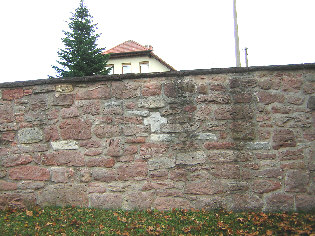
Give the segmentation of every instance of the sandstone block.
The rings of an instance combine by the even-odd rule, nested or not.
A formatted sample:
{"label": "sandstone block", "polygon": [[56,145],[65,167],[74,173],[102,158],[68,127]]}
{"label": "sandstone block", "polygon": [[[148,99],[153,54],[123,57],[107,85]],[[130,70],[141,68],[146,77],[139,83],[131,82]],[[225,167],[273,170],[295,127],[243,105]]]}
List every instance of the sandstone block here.
{"label": "sandstone block", "polygon": [[55,152],[44,154],[41,155],[41,160],[42,164],[47,165],[67,166],[84,166],[85,163],[83,154],[80,152],[72,150],[63,150]]}
{"label": "sandstone block", "polygon": [[302,195],[297,195],[295,199],[296,205],[296,210],[299,211],[313,211],[315,208],[315,196],[313,195],[308,195],[304,194]]}
{"label": "sandstone block", "polygon": [[140,210],[149,209],[152,207],[154,199],[154,193],[148,192],[135,192],[128,194],[126,198],[127,204],[126,208],[129,210],[131,209],[135,209]]}
{"label": "sandstone block", "polygon": [[73,91],[73,86],[70,84],[59,84],[61,85],[56,85],[55,91],[57,92],[64,93],[68,93]]}
{"label": "sandstone block", "polygon": [[271,149],[270,143],[268,142],[247,142],[245,146],[247,148],[245,149],[252,150],[267,150]]}
{"label": "sandstone block", "polygon": [[121,135],[121,130],[120,126],[112,125],[96,125],[93,131],[94,134],[99,138],[107,138],[116,137]]}
{"label": "sandstone block", "polygon": [[74,172],[72,168],[60,167],[52,167],[51,170],[51,181],[58,183],[67,183],[72,176],[73,178]]}
{"label": "sandstone block", "polygon": [[91,127],[92,125],[90,121],[84,121],[80,119],[71,119],[63,121],[59,125],[61,137],[65,140],[69,139],[72,140],[81,140],[90,139],[91,137]]}
{"label": "sandstone block", "polygon": [[52,125],[53,126],[46,126],[44,129],[44,141],[48,142],[49,141],[55,141],[60,139],[58,129],[56,126]]}
{"label": "sandstone block", "polygon": [[315,110],[315,96],[311,96],[308,101],[307,104],[307,108],[309,108],[311,110]]}
{"label": "sandstone block", "polygon": [[174,208],[179,209],[190,209],[192,206],[190,202],[186,199],[181,198],[165,197],[158,197],[154,202],[154,208],[156,208],[158,210],[163,211],[170,210]]}
{"label": "sandstone block", "polygon": [[150,140],[153,142],[168,142],[172,141],[173,138],[174,140],[174,136],[170,134],[151,134],[150,136]]}
{"label": "sandstone block", "polygon": [[158,157],[154,157],[148,160],[148,169],[151,170],[166,169],[171,168],[175,166],[175,159],[174,157],[170,157],[156,156]]}
{"label": "sandstone block", "polygon": [[106,191],[106,185],[102,183],[92,182],[88,184],[88,193],[105,193]]}
{"label": "sandstone block", "polygon": [[74,96],[71,94],[59,94],[58,96],[54,96],[53,98],[52,105],[57,106],[71,106],[74,102]]}
{"label": "sandstone block", "polygon": [[78,117],[80,114],[78,109],[76,108],[78,107],[72,107],[68,108],[63,108],[60,113],[62,118],[64,119]]}
{"label": "sandstone block", "polygon": [[308,183],[309,183],[309,176],[305,171],[297,170],[288,170],[285,177],[285,191],[288,192],[298,192],[303,193],[301,192],[306,192]]}
{"label": "sandstone block", "polygon": [[176,156],[176,164],[193,165],[205,163],[206,159],[206,157],[205,153],[201,151],[196,151],[198,152],[182,153],[178,153]]}
{"label": "sandstone block", "polygon": [[131,110],[133,111],[128,111],[127,110],[126,115],[131,116],[139,116],[146,117],[150,115],[150,112],[146,110]]}
{"label": "sandstone block", "polygon": [[10,179],[19,180],[40,180],[42,181],[51,179],[50,178],[50,173],[48,169],[42,167],[34,166],[22,166],[18,167],[15,167],[9,170],[9,175]]}
{"label": "sandstone block", "polygon": [[153,157],[161,156],[163,154],[167,152],[168,146],[164,144],[152,143],[147,143],[140,146],[140,157],[146,159]]}
{"label": "sandstone block", "polygon": [[22,88],[21,90],[20,88],[18,89],[6,89],[2,91],[2,99],[5,100],[13,100],[22,98],[24,96],[24,92]]}
{"label": "sandstone block", "polygon": [[119,139],[110,139],[108,142],[109,148],[108,146],[107,155],[113,157],[117,157],[121,156],[124,152],[124,146],[121,140]]}
{"label": "sandstone block", "polygon": [[63,141],[59,141],[51,142],[51,147],[52,145],[53,150],[77,150],[79,148],[78,143],[77,141],[71,140],[61,140]]}
{"label": "sandstone block", "polygon": [[210,195],[223,193],[225,192],[225,188],[224,183],[218,180],[206,180],[204,181],[188,182],[186,185],[185,192],[186,194],[201,195]]}
{"label": "sandstone block", "polygon": [[227,179],[236,179],[240,178],[240,169],[239,165],[235,164],[218,164],[210,166],[211,170],[211,174],[216,177]]}
{"label": "sandstone block", "polygon": [[101,193],[94,193],[89,195],[89,206],[92,207],[97,207],[107,209],[118,209],[122,207],[122,202],[123,200],[121,194],[105,193],[99,194]]}
{"label": "sandstone block", "polygon": [[106,169],[100,168],[102,169],[93,169],[92,172],[92,176],[94,180],[99,181],[106,182],[110,182],[118,180],[118,172],[114,171],[115,170]]}
{"label": "sandstone block", "polygon": [[142,91],[142,95],[145,96],[153,96],[160,95],[161,93],[161,84],[155,82],[152,82],[144,84]]}
{"label": "sandstone block", "polygon": [[16,190],[17,188],[17,183],[4,181],[2,180],[0,180],[0,191],[7,191]]}
{"label": "sandstone block", "polygon": [[19,143],[26,144],[36,143],[42,141],[43,139],[43,131],[38,128],[23,128],[18,131],[18,137]]}
{"label": "sandstone block", "polygon": [[276,150],[286,147],[295,147],[296,145],[296,141],[295,136],[293,131],[288,129],[283,129],[279,130],[276,130],[273,136],[273,148]]}
{"label": "sandstone block", "polygon": [[205,197],[199,196],[201,197],[197,197],[197,198],[194,202],[195,208],[200,209],[210,210],[214,210],[219,209],[226,208],[226,201],[224,197],[216,196],[209,196]]}
{"label": "sandstone block", "polygon": [[140,100],[138,104],[138,107],[148,108],[152,109],[157,108],[161,108],[165,106],[166,104],[164,100],[162,98],[158,97],[148,97],[148,98]]}
{"label": "sandstone block", "polygon": [[14,208],[19,208],[34,207],[36,203],[36,198],[35,194],[31,193],[6,193],[4,194],[0,194],[0,209],[3,210],[9,208],[7,207]]}
{"label": "sandstone block", "polygon": [[265,210],[268,211],[274,212],[285,211],[293,211],[294,207],[294,197],[291,195],[286,194],[282,193],[274,193],[266,197],[266,205]]}
{"label": "sandstone block", "polygon": [[45,182],[41,181],[23,181],[18,184],[18,188],[24,190],[28,190],[32,189],[33,190],[37,190],[43,188],[45,186]]}
{"label": "sandstone block", "polygon": [[110,168],[114,166],[115,164],[115,159],[113,158],[97,157],[90,157],[86,159],[86,164],[84,164],[88,167],[103,167]]}
{"label": "sandstone block", "polygon": [[236,211],[261,211],[261,210],[263,206],[263,200],[256,195],[242,194],[234,194],[233,196],[232,194],[230,201],[230,205],[228,208],[229,210]]}
{"label": "sandstone block", "polygon": [[87,186],[83,184],[54,184],[56,185],[51,185],[47,186],[42,190],[38,193],[38,197],[37,201],[40,206],[66,206],[70,205],[73,206],[88,207],[88,205]]}
{"label": "sandstone block", "polygon": [[111,91],[109,85],[100,85],[93,88],[79,90],[79,91],[76,95],[76,100],[83,100],[100,99],[109,99],[111,96]]}
{"label": "sandstone block", "polygon": [[[11,104],[7,103],[0,103],[0,122],[3,123],[9,123],[13,121],[14,121],[14,117],[13,108]],[[2,123],[1,125],[3,125]]]}
{"label": "sandstone block", "polygon": [[254,180],[252,184],[252,188],[253,192],[262,194],[264,193],[268,193],[276,190],[281,188],[281,182],[277,180],[267,180],[261,179],[259,180]]}
{"label": "sandstone block", "polygon": [[33,159],[32,156],[25,154],[21,154],[19,155],[11,155],[5,158],[3,158],[2,163],[3,166],[6,167],[11,167],[21,165],[25,165],[31,162],[32,162]]}
{"label": "sandstone block", "polygon": [[216,149],[233,149],[235,146],[235,144],[231,142],[205,142],[204,146],[207,150]]}
{"label": "sandstone block", "polygon": [[89,149],[83,154],[86,156],[98,156],[102,154],[103,152],[103,150],[101,149]]}
{"label": "sandstone block", "polygon": [[118,167],[118,179],[121,180],[125,180],[123,181],[134,179],[144,179],[147,177],[148,173],[148,167],[147,163],[143,162],[137,162],[133,164],[125,164]]}
{"label": "sandstone block", "polygon": [[212,133],[200,133],[199,135],[198,133],[197,139],[202,140],[207,140],[216,141],[217,139],[216,135]]}
{"label": "sandstone block", "polygon": [[261,91],[257,93],[258,100],[259,102],[264,104],[267,105],[274,103],[283,103],[284,101],[284,95],[280,93],[274,93],[263,91]]}

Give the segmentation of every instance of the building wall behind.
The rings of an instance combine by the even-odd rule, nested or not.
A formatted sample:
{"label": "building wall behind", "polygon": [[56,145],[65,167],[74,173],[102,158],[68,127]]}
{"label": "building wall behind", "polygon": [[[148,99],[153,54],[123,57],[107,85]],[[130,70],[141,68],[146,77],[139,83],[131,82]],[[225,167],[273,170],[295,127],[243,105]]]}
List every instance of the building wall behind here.
{"label": "building wall behind", "polygon": [[146,61],[149,62],[149,73],[156,72],[164,72],[169,71],[169,69],[154,58],[146,56],[142,56],[143,57],[118,58],[116,59],[109,59],[108,64],[107,62],[108,65],[113,64],[114,66],[114,74],[122,74],[122,64],[125,63],[130,63],[131,65],[131,73],[140,73],[140,68],[139,63],[142,62]]}
{"label": "building wall behind", "polygon": [[165,73],[143,77],[136,75],[44,80],[0,85],[0,207],[37,205],[70,205],[90,207],[133,209],[155,208],[161,210],[176,208],[194,208],[240,210],[289,211],[314,209],[315,175],[314,153],[315,123],[315,65],[307,68],[298,66],[273,68],[229,70],[196,71]]}

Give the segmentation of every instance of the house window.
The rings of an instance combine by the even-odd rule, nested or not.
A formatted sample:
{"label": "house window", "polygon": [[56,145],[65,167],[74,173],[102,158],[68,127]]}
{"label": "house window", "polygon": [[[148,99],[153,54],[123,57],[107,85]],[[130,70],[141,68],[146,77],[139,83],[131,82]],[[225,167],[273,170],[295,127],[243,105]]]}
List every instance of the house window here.
{"label": "house window", "polygon": [[106,66],[106,69],[110,69],[110,70],[108,74],[110,75],[114,74],[114,65],[112,64],[110,64]]}
{"label": "house window", "polygon": [[131,72],[131,64],[129,63],[123,63],[122,66],[122,74],[132,73]]}
{"label": "house window", "polygon": [[140,73],[149,73],[149,62],[147,61],[143,61],[145,62],[140,62],[139,65],[140,69]]}

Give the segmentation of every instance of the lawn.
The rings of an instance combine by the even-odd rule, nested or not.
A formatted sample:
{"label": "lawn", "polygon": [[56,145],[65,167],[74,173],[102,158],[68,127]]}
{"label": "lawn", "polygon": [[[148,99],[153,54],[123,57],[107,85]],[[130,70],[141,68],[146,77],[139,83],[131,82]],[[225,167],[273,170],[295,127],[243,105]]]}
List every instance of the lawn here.
{"label": "lawn", "polygon": [[48,207],[42,208],[37,207],[30,209],[9,209],[4,211],[0,211],[0,235],[293,235],[310,235],[314,233],[315,217],[315,213],[265,213],[257,212],[237,213],[229,212],[222,210],[215,211],[195,210],[174,210],[162,212],[154,210],[137,211],[107,210],[88,208],[64,207]]}

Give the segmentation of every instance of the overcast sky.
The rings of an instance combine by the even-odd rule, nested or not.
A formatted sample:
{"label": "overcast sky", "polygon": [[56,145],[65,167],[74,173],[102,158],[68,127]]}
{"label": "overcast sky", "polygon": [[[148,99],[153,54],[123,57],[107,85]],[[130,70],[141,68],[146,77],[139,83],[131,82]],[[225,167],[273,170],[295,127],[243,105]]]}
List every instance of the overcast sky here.
{"label": "overcast sky", "polygon": [[[143,45],[152,45],[156,54],[178,70],[204,69],[234,67],[235,63],[233,19],[233,0],[161,0],[157,1],[149,0],[84,0],[98,27],[97,33],[102,33],[97,46],[109,49],[127,40],[134,40]],[[58,49],[64,47],[60,39],[64,36],[61,30],[68,30],[67,22],[79,4],[79,0],[1,0],[1,7],[0,22],[1,30],[0,45],[1,49],[0,60],[1,66],[0,83],[14,81],[44,79],[56,74],[50,65],[56,65]],[[237,0],[237,8],[242,67],[245,65],[244,54],[244,48],[248,47],[249,66],[315,63],[315,0]]]}

